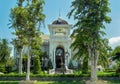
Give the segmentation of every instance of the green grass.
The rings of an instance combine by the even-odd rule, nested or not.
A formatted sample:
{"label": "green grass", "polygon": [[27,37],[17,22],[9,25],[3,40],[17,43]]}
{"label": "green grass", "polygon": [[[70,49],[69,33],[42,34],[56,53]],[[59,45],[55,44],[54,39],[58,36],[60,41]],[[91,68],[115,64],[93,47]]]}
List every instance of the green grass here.
{"label": "green grass", "polygon": [[73,81],[69,82],[65,81],[57,82],[59,81],[50,81],[40,82],[40,81],[35,84],[84,84],[84,82],[82,81]]}

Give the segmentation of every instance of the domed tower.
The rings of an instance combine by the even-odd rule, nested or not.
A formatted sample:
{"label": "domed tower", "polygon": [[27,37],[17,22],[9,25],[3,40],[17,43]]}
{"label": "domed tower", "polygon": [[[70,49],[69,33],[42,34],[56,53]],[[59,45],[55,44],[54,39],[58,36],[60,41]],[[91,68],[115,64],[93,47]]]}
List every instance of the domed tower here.
{"label": "domed tower", "polygon": [[72,27],[73,26],[66,21],[59,17],[58,19],[52,22],[53,23],[48,25],[48,26],[50,34],[49,47],[49,58],[51,59],[53,66],[54,69],[58,68],[62,68],[62,65],[67,66],[69,65],[69,63],[71,56],[71,51],[70,47],[71,43],[70,35],[70,31]]}

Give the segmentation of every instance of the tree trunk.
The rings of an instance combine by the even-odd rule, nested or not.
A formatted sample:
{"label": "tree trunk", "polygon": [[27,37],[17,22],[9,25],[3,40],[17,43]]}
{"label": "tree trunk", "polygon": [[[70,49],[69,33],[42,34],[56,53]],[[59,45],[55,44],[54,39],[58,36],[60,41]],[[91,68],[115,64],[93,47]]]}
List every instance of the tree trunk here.
{"label": "tree trunk", "polygon": [[28,51],[27,64],[27,69],[26,80],[30,80],[30,58],[31,60],[30,53],[30,47],[28,45]]}
{"label": "tree trunk", "polygon": [[97,78],[98,80],[97,75],[97,66],[98,58],[99,54],[98,51],[94,50],[91,52],[91,80],[92,84],[97,84]]}
{"label": "tree trunk", "polygon": [[22,53],[23,49],[24,48],[20,49],[20,53],[19,64],[19,73],[22,74],[22,69],[23,65],[22,62]]}
{"label": "tree trunk", "polygon": [[97,65],[99,53],[98,51],[90,46],[88,46],[88,51],[91,64],[91,76],[90,80],[91,80],[90,84],[97,84],[97,79],[98,81],[97,74]]}

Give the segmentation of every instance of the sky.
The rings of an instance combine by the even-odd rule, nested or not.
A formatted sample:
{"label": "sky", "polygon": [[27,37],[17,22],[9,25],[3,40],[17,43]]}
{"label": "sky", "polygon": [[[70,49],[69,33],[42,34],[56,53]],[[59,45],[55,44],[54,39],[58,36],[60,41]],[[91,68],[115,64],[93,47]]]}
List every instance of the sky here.
{"label": "sky", "polygon": [[[66,15],[68,15],[66,14],[70,11],[71,7],[70,9],[71,2],[74,0],[45,0],[44,13],[46,15],[45,24],[45,28],[41,28],[41,31],[45,33],[45,34],[49,34],[48,28],[48,24],[50,24],[59,17],[59,9],[60,11],[61,16],[64,20],[68,21],[69,24],[73,24],[74,26],[75,21],[74,21],[72,17],[72,19],[68,19]],[[109,42],[110,46],[114,48],[115,47],[119,45],[120,45],[120,7],[119,3],[120,5],[120,0],[109,0],[110,4],[111,11],[108,15],[112,18],[112,20],[110,24],[104,24],[106,25],[106,29],[105,32],[107,33],[106,38],[110,39],[109,40]],[[10,13],[10,9],[16,6],[16,1],[18,0],[0,0],[0,38],[4,38],[9,40],[7,41],[12,41],[10,40],[16,36],[14,36],[10,33],[14,31],[8,27],[11,25],[7,25],[11,22],[9,22],[10,16],[9,18]]]}

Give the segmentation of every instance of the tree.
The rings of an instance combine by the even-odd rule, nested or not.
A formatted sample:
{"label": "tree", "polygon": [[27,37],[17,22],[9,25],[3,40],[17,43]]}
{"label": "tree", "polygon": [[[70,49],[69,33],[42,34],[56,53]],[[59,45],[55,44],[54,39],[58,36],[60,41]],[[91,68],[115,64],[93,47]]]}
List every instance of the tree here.
{"label": "tree", "polygon": [[[74,40],[74,43],[72,43],[71,48],[73,48],[73,51],[77,51],[77,53],[73,56],[73,59],[77,58],[79,60],[81,59],[83,61],[83,64],[81,66],[82,69],[81,70],[82,70],[82,73],[87,73],[88,72],[88,59],[89,59],[89,55],[88,56],[87,47],[84,44],[82,40],[82,37],[81,38],[80,37],[78,38],[79,40]],[[72,38],[76,38],[74,37],[74,33],[71,35]],[[81,42],[79,42],[80,40]],[[75,32],[75,31],[74,31]]]}
{"label": "tree", "polygon": [[41,32],[40,34],[40,30],[37,30],[36,33],[35,39],[33,39],[32,46],[31,45],[32,52],[32,56],[34,60],[33,62],[34,66],[33,68],[34,68],[33,72],[36,74],[38,74],[41,70],[40,55],[41,57],[42,52],[40,51],[40,47],[42,43],[42,40],[40,36]]}
{"label": "tree", "polygon": [[34,74],[38,74],[41,70],[40,65],[40,60],[39,56],[35,56],[34,59],[34,68],[33,72]]}
{"label": "tree", "polygon": [[1,70],[3,70],[4,73],[5,71],[5,67],[8,60],[10,56],[11,48],[10,49],[9,44],[7,40],[6,39],[2,39],[1,41],[0,39],[0,64],[1,68],[0,66]]}
{"label": "tree", "polygon": [[28,19],[26,27],[26,34],[25,35],[27,39],[28,43],[27,47],[28,45],[28,56],[27,71],[26,80],[30,80],[29,75],[30,77],[30,56],[33,54],[30,53],[32,49],[32,44],[34,43],[32,43],[36,36],[36,29],[37,31],[40,26],[42,22],[43,24],[45,17],[44,13],[43,15],[43,10],[44,0],[29,0],[27,3],[26,10],[27,8],[28,15]]}
{"label": "tree", "polygon": [[[27,57],[28,55],[27,59],[28,57],[27,62],[27,69],[26,80],[30,80],[30,59],[32,55],[32,51],[31,53],[33,43],[36,38],[35,39],[36,35],[36,31],[40,28],[41,23],[44,23],[45,15],[43,14],[43,10],[44,0],[18,0],[18,7],[13,8],[11,11],[11,17],[12,21],[11,19],[12,26],[15,30],[15,32],[16,36],[21,37],[23,37],[24,40],[20,40],[23,42],[25,41],[26,44],[25,44],[27,47],[28,52]],[[22,5],[23,3],[24,5],[24,6]]]}
{"label": "tree", "polygon": [[112,55],[115,55],[116,53],[120,53],[120,46],[119,46],[115,47],[116,48],[112,51]]}
{"label": "tree", "polygon": [[20,37],[19,39],[15,38],[16,39],[13,39],[12,43],[14,46],[16,50],[17,53],[18,51],[19,57],[19,73],[22,74],[22,70],[23,66],[22,61],[23,63],[22,59],[23,51],[23,47],[24,45],[22,39]]}
{"label": "tree", "polygon": [[31,47],[32,51],[32,56],[34,57],[35,56],[39,56],[39,58],[42,54],[41,50],[40,49],[41,43],[42,45],[42,40],[40,36],[41,36],[41,34],[40,30],[37,30],[34,38],[32,41]]}
{"label": "tree", "polygon": [[[70,16],[74,15],[74,19],[77,21],[75,25],[74,26],[75,29],[72,35],[75,39],[73,43],[76,44],[82,43],[83,47],[84,46],[82,50],[87,51],[88,54],[90,59],[91,65],[91,80],[92,84],[95,84],[97,80],[97,64],[100,53],[100,49],[101,50],[103,46],[100,45],[103,45],[103,40],[102,36],[106,35],[104,34],[106,33],[102,30],[105,29],[104,22],[106,23],[110,23],[111,19],[111,18],[107,16],[107,13],[111,12],[110,11],[109,4],[108,0],[76,0],[74,1],[73,1],[71,6],[72,8],[70,12],[68,14],[69,19],[70,17]],[[77,48],[76,45],[75,47]]]}
{"label": "tree", "polygon": [[0,62],[1,64],[5,64],[10,56],[10,52],[11,50],[9,46],[8,41],[6,39],[2,39],[0,42]]}
{"label": "tree", "polygon": [[107,61],[109,61],[108,58],[111,50],[112,50],[110,46],[107,44],[109,44],[108,39],[102,39],[102,43],[104,44],[100,45],[103,47],[100,49],[100,54],[98,60],[98,65],[100,65],[104,67],[105,69],[107,67],[109,62]]}
{"label": "tree", "polygon": [[15,59],[14,59],[11,57],[9,57],[6,63],[6,67],[5,65],[6,69],[7,74],[8,73],[11,72],[13,67],[15,63]]}
{"label": "tree", "polygon": [[19,55],[19,73],[22,74],[22,56],[23,46],[25,45],[26,41],[25,37],[24,36],[26,24],[25,24],[27,19],[26,15],[27,17],[27,11],[26,10],[22,5],[24,1],[25,0],[18,0],[17,5],[17,6],[11,9],[10,19],[11,17],[10,22],[12,24],[10,28],[12,28],[16,31],[11,34],[17,35],[15,36],[18,38],[13,39],[12,43],[17,51],[18,51]]}
{"label": "tree", "polygon": [[115,47],[115,48],[112,52],[113,58],[112,56],[112,60],[116,60],[119,68],[120,66],[120,46],[119,46]]}

